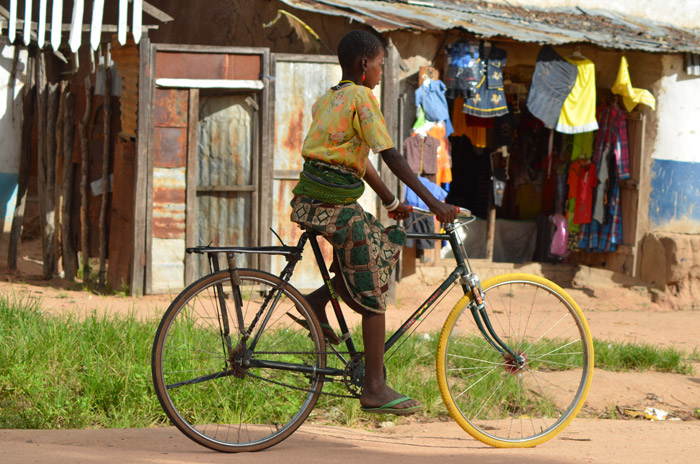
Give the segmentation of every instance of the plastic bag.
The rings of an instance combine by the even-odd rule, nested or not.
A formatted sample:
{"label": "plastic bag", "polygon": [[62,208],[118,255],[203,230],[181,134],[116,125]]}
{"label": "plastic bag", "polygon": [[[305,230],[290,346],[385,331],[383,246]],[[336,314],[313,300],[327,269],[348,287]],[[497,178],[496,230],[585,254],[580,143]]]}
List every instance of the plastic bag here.
{"label": "plastic bag", "polygon": [[551,217],[551,219],[555,226],[555,230],[552,239],[550,247],[550,253],[556,256],[565,257],[569,255],[569,252],[567,248],[568,234],[568,221],[562,214],[556,214]]}

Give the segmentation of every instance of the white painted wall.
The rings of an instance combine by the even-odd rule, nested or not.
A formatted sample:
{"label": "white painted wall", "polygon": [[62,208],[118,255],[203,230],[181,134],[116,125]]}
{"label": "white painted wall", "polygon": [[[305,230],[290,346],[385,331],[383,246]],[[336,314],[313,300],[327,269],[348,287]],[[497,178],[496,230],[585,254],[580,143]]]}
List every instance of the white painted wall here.
{"label": "white painted wall", "polygon": [[19,158],[20,138],[22,119],[22,110],[20,98],[20,94],[23,86],[24,74],[26,68],[27,50],[21,51],[17,75],[20,80],[15,82],[14,95],[8,95],[11,91],[9,81],[14,52],[14,46],[4,46],[0,42],[0,143],[2,147],[0,151],[0,172],[11,173],[18,173],[19,167]]}
{"label": "white painted wall", "polygon": [[700,28],[700,0],[591,0],[491,0],[491,3],[505,3],[516,6],[553,7],[579,7],[590,10],[597,9],[608,10],[668,23],[681,27],[690,28]]}
{"label": "white painted wall", "polygon": [[26,49],[20,52],[16,73],[15,87],[11,90],[10,83],[10,77],[14,53],[14,47],[4,44],[0,38],[0,191],[0,233],[9,232],[16,202],[17,182],[17,177],[19,170],[19,157],[22,120],[21,91],[23,87],[24,75],[26,69],[27,55]]}
{"label": "white painted wall", "polygon": [[652,158],[662,160],[690,162],[700,162],[700,77],[688,76],[685,72],[683,57],[679,55],[664,55],[662,58],[663,76],[660,80],[657,101],[657,133]]}

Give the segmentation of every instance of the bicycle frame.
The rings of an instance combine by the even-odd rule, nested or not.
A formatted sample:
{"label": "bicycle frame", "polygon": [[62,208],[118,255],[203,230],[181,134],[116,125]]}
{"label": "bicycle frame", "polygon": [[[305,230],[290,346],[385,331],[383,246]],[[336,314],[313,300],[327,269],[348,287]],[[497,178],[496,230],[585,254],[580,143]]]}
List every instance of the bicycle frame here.
{"label": "bicycle frame", "polygon": [[[446,240],[450,245],[456,261],[456,267],[441,284],[389,338],[385,343],[385,354],[410,329],[458,279],[465,294],[471,292],[474,296],[470,311],[479,330],[486,341],[504,356],[508,354],[517,362],[525,362],[520,356],[498,337],[488,316],[479,279],[472,271],[466,252],[462,253],[461,244],[457,236],[456,230],[465,224],[445,224],[446,233],[407,233],[407,238],[437,240]],[[208,253],[211,271],[219,272],[217,253],[226,253],[236,306],[236,313],[240,319],[240,296],[237,292],[238,288],[237,268],[235,262],[235,253],[284,255],[288,262],[279,277],[287,284],[297,263],[301,258],[306,242],[310,242],[318,268],[331,296],[330,300],[341,331],[341,340],[345,341],[348,352],[352,358],[358,354],[342,311],[329,272],[318,243],[318,232],[304,231],[301,235],[296,246],[230,247],[207,247],[203,246],[187,249],[188,253]],[[222,334],[227,342],[227,347],[231,348],[227,310],[222,288],[217,288],[223,320]],[[333,346],[328,346],[346,365],[348,361]],[[337,369],[328,369],[327,375],[338,375]],[[253,349],[258,340],[254,339],[249,345],[249,349]],[[240,333],[245,338],[250,337],[251,333]],[[250,327],[257,325],[258,316]],[[262,325],[265,326],[267,321],[263,320]],[[269,365],[268,367],[286,368]],[[295,370],[301,370],[299,365]]]}

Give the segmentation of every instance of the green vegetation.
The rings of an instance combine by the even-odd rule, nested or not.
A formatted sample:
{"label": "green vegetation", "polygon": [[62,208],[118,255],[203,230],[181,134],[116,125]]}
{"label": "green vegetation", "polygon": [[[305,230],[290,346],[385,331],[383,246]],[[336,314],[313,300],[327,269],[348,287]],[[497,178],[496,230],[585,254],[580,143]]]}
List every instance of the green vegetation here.
{"label": "green vegetation", "polygon": [[[0,296],[0,428],[79,428],[102,427],[146,427],[164,425],[167,421],[153,390],[150,371],[151,349],[158,321],[142,321],[133,316],[117,317],[96,312],[84,319],[73,316],[56,317],[44,314],[36,300],[17,300],[10,296]],[[417,397],[425,404],[424,416],[435,418],[448,415],[439,394],[434,372],[437,333],[408,337],[387,363],[388,383],[398,391]],[[617,344],[595,341],[596,367],[609,370],[653,370],[692,375],[692,362],[698,358],[698,353],[685,354],[673,349],[641,344]],[[312,415],[312,420],[345,425],[356,425],[369,418],[359,410],[359,402],[353,399],[322,396]],[[346,393],[342,382],[331,382],[323,390],[335,393]],[[386,416],[375,416],[370,420],[386,420]],[[362,341],[357,332],[355,340]]]}

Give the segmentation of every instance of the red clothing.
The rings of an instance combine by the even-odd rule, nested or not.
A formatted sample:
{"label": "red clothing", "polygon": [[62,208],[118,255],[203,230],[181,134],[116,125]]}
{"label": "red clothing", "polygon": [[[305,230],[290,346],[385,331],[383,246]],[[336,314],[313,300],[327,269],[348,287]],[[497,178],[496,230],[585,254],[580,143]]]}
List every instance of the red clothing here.
{"label": "red clothing", "polygon": [[594,191],[597,184],[596,167],[595,163],[583,163],[580,167],[578,175],[576,191],[576,202],[573,222],[577,224],[587,224],[591,222],[592,218],[593,201]]}

